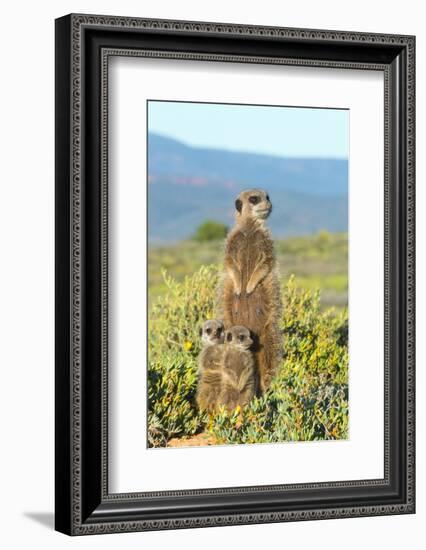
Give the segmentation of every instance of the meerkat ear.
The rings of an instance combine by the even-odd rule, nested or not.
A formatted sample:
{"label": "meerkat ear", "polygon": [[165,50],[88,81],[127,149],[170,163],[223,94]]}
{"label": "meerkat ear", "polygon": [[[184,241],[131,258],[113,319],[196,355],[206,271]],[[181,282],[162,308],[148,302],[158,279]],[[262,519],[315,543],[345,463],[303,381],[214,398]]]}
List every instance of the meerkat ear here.
{"label": "meerkat ear", "polygon": [[227,332],[226,335],[226,341],[229,342],[232,340],[232,336],[231,332]]}
{"label": "meerkat ear", "polygon": [[250,337],[253,343],[252,346],[256,347],[258,343],[258,338],[256,334],[251,329],[250,332]]}
{"label": "meerkat ear", "polygon": [[239,199],[238,198],[235,202],[235,207],[238,212],[241,213],[242,207],[242,201]]}

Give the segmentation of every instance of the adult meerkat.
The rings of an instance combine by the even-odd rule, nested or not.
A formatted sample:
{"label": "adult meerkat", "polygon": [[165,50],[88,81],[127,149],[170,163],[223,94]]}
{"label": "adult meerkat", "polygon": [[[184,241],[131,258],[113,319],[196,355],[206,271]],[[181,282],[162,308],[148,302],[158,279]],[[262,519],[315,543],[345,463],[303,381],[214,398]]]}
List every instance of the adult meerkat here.
{"label": "adult meerkat", "polygon": [[215,410],[221,389],[222,379],[222,369],[224,334],[224,326],[222,321],[216,319],[205,322],[200,330],[201,341],[203,348],[199,356],[198,363],[198,380],[196,396],[196,402],[199,408],[211,412]]}
{"label": "adult meerkat", "polygon": [[218,399],[218,403],[225,406],[229,410],[235,409],[238,405],[242,407],[246,405],[254,396],[256,392],[256,371],[254,358],[250,349],[253,343],[249,330],[243,326],[233,326],[225,333],[225,343],[223,352],[222,377],[222,387]]}
{"label": "adult meerkat", "polygon": [[228,235],[225,248],[224,271],[218,293],[218,307],[226,329],[234,325],[244,325],[258,337],[253,347],[259,375],[259,387],[261,394],[268,388],[277,370],[281,351],[281,336],[279,327],[282,305],[272,238],[265,222],[272,210],[272,204],[267,192],[261,189],[249,189],[241,192],[235,202],[235,224]]}

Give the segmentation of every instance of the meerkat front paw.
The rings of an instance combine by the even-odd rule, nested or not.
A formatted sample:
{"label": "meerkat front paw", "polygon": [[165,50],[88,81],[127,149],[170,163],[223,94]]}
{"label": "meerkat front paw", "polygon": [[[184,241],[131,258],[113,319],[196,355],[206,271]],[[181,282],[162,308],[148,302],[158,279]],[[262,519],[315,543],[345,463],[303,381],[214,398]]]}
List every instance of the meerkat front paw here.
{"label": "meerkat front paw", "polygon": [[246,294],[247,296],[251,295],[254,291],[256,286],[248,284],[246,290]]}

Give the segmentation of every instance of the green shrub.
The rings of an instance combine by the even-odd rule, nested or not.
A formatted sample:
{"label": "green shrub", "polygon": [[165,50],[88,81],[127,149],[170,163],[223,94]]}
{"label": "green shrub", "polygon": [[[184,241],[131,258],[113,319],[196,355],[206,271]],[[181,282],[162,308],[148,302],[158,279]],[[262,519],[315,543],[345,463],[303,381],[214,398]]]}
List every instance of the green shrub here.
{"label": "green shrub", "polygon": [[148,380],[148,440],[150,446],[163,446],[173,437],[195,434],[202,426],[203,417],[197,410],[194,403],[197,379],[197,357],[200,350],[199,328],[203,321],[213,317],[213,308],[214,288],[217,282],[217,270],[212,267],[203,267],[191,277],[186,277],[182,283],[177,283],[163,271],[163,277],[169,291],[157,300],[150,310],[148,333],[149,351]]}
{"label": "green shrub", "polygon": [[214,417],[200,414],[194,403],[197,379],[197,358],[200,348],[198,329],[203,321],[213,317],[215,289],[218,275],[216,267],[203,267],[191,277],[186,277],[183,283],[177,283],[163,273],[169,291],[155,303],[150,312],[149,337],[148,398],[149,403],[148,432],[150,446],[165,446],[172,437],[189,436],[205,430],[220,444],[345,439],[348,435],[348,351],[347,347],[348,321],[346,310],[337,315],[334,310],[320,311],[320,293],[298,288],[293,277],[283,287],[284,312],[282,320],[284,355],[279,371],[269,391],[260,398],[256,398],[242,411],[235,410],[229,413],[222,408]]}
{"label": "green shrub", "polygon": [[199,242],[222,240],[225,238],[228,230],[225,224],[210,220],[207,220],[198,227],[193,238]]}

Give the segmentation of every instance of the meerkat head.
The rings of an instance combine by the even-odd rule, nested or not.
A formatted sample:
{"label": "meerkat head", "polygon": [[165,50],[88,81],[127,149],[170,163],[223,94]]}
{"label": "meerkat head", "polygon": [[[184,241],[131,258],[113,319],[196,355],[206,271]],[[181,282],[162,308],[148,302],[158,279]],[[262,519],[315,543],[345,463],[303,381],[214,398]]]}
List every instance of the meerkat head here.
{"label": "meerkat head", "polygon": [[224,343],[224,326],[221,320],[214,319],[212,320],[205,321],[200,330],[200,334],[203,346],[215,345]]}
{"label": "meerkat head", "polygon": [[235,202],[236,214],[237,220],[244,218],[250,218],[258,220],[266,220],[272,211],[272,204],[268,194],[265,190],[259,189],[249,189],[247,190],[243,190],[238,196]]}
{"label": "meerkat head", "polygon": [[251,334],[249,330],[244,326],[234,326],[226,331],[225,336],[225,343],[233,346],[241,350],[249,350],[253,343],[253,339],[251,338]]}

